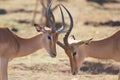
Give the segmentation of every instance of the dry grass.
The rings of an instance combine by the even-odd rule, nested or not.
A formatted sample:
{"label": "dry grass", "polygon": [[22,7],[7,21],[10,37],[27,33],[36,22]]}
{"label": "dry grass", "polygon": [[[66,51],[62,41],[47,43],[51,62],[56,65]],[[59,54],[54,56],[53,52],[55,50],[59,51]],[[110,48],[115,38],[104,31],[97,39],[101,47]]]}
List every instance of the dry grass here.
{"label": "dry grass", "polygon": [[[93,74],[89,72],[80,71],[82,72],[80,74],[76,76],[72,76],[70,72],[70,67],[68,59],[63,50],[59,47],[57,47],[58,55],[57,57],[53,59],[49,57],[49,55],[44,50],[40,50],[28,56],[20,58],[17,58],[13,60],[9,63],[9,70],[8,68],[9,74],[9,80],[56,80],[103,80],[115,80],[117,79],[117,75],[113,73],[111,74],[109,74],[103,71],[103,73]],[[109,27],[109,25],[104,25],[106,26],[99,25],[96,27],[92,25],[87,25],[83,24],[87,21],[96,22],[105,22],[109,20],[118,19],[120,20],[120,4],[110,3],[103,6],[101,6],[95,3],[89,3],[85,1],[87,0],[76,0],[74,1],[70,0],[67,2],[60,2],[62,3],[68,8],[73,16],[74,20],[74,26],[73,30],[71,34],[73,34],[78,38],[76,39],[81,39],[83,40],[91,38],[91,37],[95,39],[101,39],[106,37],[112,34],[118,30],[120,26],[116,27]],[[0,15],[0,25],[4,26],[8,26],[10,28],[14,27],[19,29],[18,33],[16,33],[20,36],[25,37],[30,37],[35,35],[38,34],[33,27],[31,27],[30,23],[32,19],[33,12],[35,0],[10,0],[8,1],[0,1],[0,9],[4,9],[8,12],[5,14]],[[86,61],[90,61],[90,63],[95,62],[94,64],[100,63],[101,65],[105,64],[105,66],[117,66],[117,64],[116,62],[107,60],[103,61],[95,59],[89,58],[87,58]],[[55,11],[56,21],[60,21],[60,19],[58,15],[58,11]],[[38,20],[40,16],[40,12],[36,19],[38,23]],[[67,16],[66,18],[66,22],[68,22],[69,18]],[[63,36],[63,34],[58,38],[61,40]],[[55,2],[54,4],[58,3],[59,2]],[[116,67],[111,67],[114,68]]]}

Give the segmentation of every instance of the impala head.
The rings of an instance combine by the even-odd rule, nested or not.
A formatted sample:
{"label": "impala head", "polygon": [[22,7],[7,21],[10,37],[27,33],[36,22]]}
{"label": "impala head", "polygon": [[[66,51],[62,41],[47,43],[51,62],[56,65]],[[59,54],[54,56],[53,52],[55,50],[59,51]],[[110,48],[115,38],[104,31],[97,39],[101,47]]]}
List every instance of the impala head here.
{"label": "impala head", "polygon": [[50,28],[44,26],[44,27],[37,24],[34,24],[35,27],[38,32],[42,32],[44,34],[42,36],[43,46],[50,55],[51,57],[55,57],[56,55],[56,43],[58,39],[58,33],[57,33]]}
{"label": "impala head", "polygon": [[62,21],[62,25],[58,30],[57,27],[55,24],[55,19],[53,14],[51,10],[51,3],[48,7],[47,12],[47,14],[49,22],[49,26],[48,27],[39,25],[38,24],[34,24],[35,27],[38,32],[43,32],[44,38],[44,47],[50,55],[51,57],[55,57],[56,55],[56,43],[58,39],[58,35],[62,32],[63,32],[63,31],[65,27],[64,16],[61,8],[59,6],[61,13]]}
{"label": "impala head", "polygon": [[91,43],[92,38],[88,40],[84,41],[75,40],[75,38],[72,34],[72,36],[70,36],[68,40],[71,50],[72,57],[74,66],[72,66],[72,73],[73,75],[77,74],[80,68],[80,66],[83,60],[86,55],[86,53],[84,53],[84,49],[85,51],[84,47],[89,45],[90,41]]}

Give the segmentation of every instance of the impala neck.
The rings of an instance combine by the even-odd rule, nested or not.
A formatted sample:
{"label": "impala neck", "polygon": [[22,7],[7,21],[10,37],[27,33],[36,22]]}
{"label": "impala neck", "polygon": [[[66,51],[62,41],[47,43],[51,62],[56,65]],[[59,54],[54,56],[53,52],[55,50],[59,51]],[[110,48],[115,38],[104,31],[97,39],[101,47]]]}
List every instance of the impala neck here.
{"label": "impala neck", "polygon": [[44,37],[43,33],[42,33],[38,35],[28,39],[25,39],[18,37],[18,40],[19,48],[17,56],[20,57],[21,56],[25,56],[30,54],[38,50],[39,49],[43,48],[44,46]]}
{"label": "impala neck", "polygon": [[[95,58],[104,59],[108,59],[112,58],[113,49],[111,47],[111,50],[108,50],[110,49],[108,48],[113,46],[108,43],[109,41],[108,42],[104,41],[98,42],[100,41],[93,41],[87,46],[85,46],[84,51],[84,52],[86,55],[86,56]],[[111,42],[111,44],[112,44],[112,43]],[[101,46],[100,47],[100,45],[101,45]],[[109,56],[108,57],[108,55],[109,55]]]}

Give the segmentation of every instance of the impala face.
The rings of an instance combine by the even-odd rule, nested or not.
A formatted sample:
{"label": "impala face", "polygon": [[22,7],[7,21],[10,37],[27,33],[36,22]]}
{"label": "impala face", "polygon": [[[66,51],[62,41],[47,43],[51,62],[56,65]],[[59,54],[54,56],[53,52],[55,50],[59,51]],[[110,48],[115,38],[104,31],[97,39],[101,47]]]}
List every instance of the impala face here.
{"label": "impala face", "polygon": [[50,55],[52,57],[56,57],[57,53],[56,52],[56,43],[58,39],[58,34],[55,32],[47,32],[49,33],[44,33],[46,34],[45,37],[45,41],[43,42],[45,42],[44,46],[47,51]]}
{"label": "impala face", "polygon": [[81,65],[83,61],[86,56],[86,53],[84,53],[84,49],[86,49],[83,47],[87,46],[88,46],[88,45],[92,39],[84,41],[79,41],[74,39],[76,38],[74,36],[70,36],[72,37],[69,37],[68,41],[70,45],[71,49],[72,53],[71,51],[73,57],[72,61],[73,59],[73,63],[72,66],[73,64],[72,69],[72,74],[75,75],[77,74],[80,69],[80,65]]}
{"label": "impala face", "polygon": [[58,39],[58,35],[60,35],[55,31],[50,28],[41,26],[37,24],[34,24],[35,27],[38,32],[42,32],[43,33],[42,38],[43,39],[41,39],[43,43],[41,43],[44,47],[51,57],[56,57],[57,53],[56,55],[56,43]]}
{"label": "impala face", "polygon": [[70,36],[68,39],[68,41],[70,45],[72,57],[71,61],[72,60],[71,64],[72,62],[71,66],[72,64],[71,69],[71,71],[73,75],[76,75],[78,73],[79,69],[78,63],[79,61],[78,62],[79,57],[78,52],[78,47],[80,46],[77,46],[78,41],[74,40],[76,39],[72,37],[74,36]]}
{"label": "impala face", "polygon": [[80,68],[80,64],[81,65],[83,60],[85,56],[86,55],[81,52],[83,51],[77,48],[80,48],[82,45],[81,46],[75,45],[74,46],[70,45],[73,47],[73,51],[72,54],[74,62],[74,66],[72,72],[73,75],[75,75],[79,72]]}
{"label": "impala face", "polygon": [[60,9],[62,21],[62,25],[57,31],[56,27],[55,23],[56,24],[54,16],[51,9],[52,2],[51,2],[48,7],[47,10],[47,15],[49,23],[50,24],[46,27],[47,26],[43,26],[36,24],[34,24],[35,27],[38,32],[41,32],[39,31],[43,32],[44,37],[43,38],[43,43],[44,41],[43,45],[44,47],[50,55],[51,57],[55,57],[56,55],[56,44],[58,39],[58,35],[62,32],[63,32],[63,31],[65,28],[64,16],[61,8],[60,5],[58,5],[59,9]]}

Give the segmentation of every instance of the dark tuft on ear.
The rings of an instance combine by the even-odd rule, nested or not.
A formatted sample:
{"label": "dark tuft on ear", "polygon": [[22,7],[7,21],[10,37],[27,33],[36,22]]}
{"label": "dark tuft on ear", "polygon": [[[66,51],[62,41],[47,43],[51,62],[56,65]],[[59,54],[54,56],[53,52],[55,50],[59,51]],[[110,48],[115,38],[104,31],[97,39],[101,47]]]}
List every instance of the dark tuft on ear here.
{"label": "dark tuft on ear", "polygon": [[73,35],[69,36],[72,37],[75,41],[75,36]]}
{"label": "dark tuft on ear", "polygon": [[89,45],[89,43],[85,43],[85,45]]}
{"label": "dark tuft on ear", "polygon": [[37,26],[39,25],[35,23],[32,25]]}
{"label": "dark tuft on ear", "polygon": [[39,25],[35,23],[33,24],[37,31],[38,32],[40,32],[42,28],[39,26],[41,25]]}
{"label": "dark tuft on ear", "polygon": [[89,42],[90,44],[93,38],[89,39],[86,43],[85,41],[85,45],[89,45]]}

